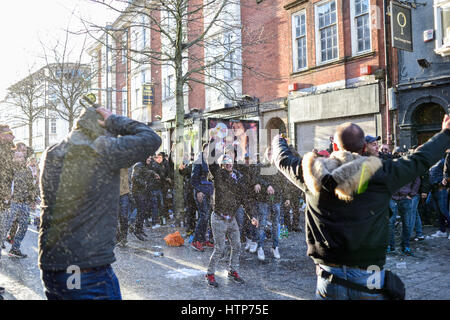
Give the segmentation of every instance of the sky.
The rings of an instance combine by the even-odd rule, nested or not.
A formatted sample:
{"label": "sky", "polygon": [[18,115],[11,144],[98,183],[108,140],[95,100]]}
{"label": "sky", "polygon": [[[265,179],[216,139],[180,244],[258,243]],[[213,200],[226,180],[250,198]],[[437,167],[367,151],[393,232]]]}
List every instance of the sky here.
{"label": "sky", "polygon": [[[4,99],[8,87],[28,75],[30,69],[36,71],[45,65],[41,41],[45,44],[52,44],[57,38],[63,38],[65,34],[64,30],[68,28],[77,31],[82,30],[83,26],[79,17],[99,25],[104,25],[108,22],[113,22],[116,14],[108,10],[103,5],[95,4],[87,0],[24,0],[20,1],[1,1],[0,6],[0,37],[2,45],[0,64],[0,101]],[[72,37],[73,44],[82,43],[85,37]]]}

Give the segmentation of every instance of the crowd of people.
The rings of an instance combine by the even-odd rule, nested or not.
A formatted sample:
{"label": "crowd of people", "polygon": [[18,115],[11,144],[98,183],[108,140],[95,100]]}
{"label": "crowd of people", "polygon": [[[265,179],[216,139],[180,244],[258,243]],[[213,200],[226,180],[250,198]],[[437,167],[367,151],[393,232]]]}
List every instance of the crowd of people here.
{"label": "crowd of people", "polygon": [[[162,143],[160,137],[146,125],[100,108],[86,108],[65,140],[47,149],[41,157],[40,174],[32,150],[22,143],[13,145],[14,136],[8,126],[0,125],[1,170],[0,179],[0,241],[12,243],[9,253],[13,257],[27,258],[19,249],[28,227],[30,212],[40,200],[41,218],[39,226],[39,262],[46,295],[49,299],[89,299],[101,294],[111,299],[121,299],[120,288],[111,266],[115,260],[113,250],[116,245],[126,246],[130,232],[140,241],[147,241],[146,227],[153,230],[178,220],[190,238],[190,248],[203,253],[206,248],[213,248],[205,277],[208,284],[214,287],[220,286],[215,278],[216,267],[228,244],[231,248],[227,277],[239,283],[245,283],[239,273],[239,261],[242,248],[256,254],[258,260],[263,261],[268,250],[275,259],[281,259],[279,244],[280,232],[283,225],[291,232],[303,231],[299,224],[301,211],[305,213],[308,252],[317,266],[318,281],[317,298],[325,298],[330,282],[323,282],[327,274],[340,275],[353,267],[359,275],[367,266],[377,265],[383,270],[385,255],[395,251],[395,229],[401,220],[401,249],[404,255],[413,255],[409,242],[426,240],[421,225],[433,223],[435,211],[441,228],[430,237],[446,237],[450,222],[447,187],[450,173],[450,148],[438,162],[433,160],[447,142],[450,122],[444,119],[443,132],[422,147],[410,151],[398,149],[391,153],[388,145],[379,146],[380,137],[366,136],[356,124],[345,124],[338,127],[328,150],[315,150],[301,157],[283,136],[276,137],[254,164],[246,154],[243,162],[236,162],[236,149],[227,145],[219,155],[213,138],[204,144],[201,153],[185,155],[182,164],[175,168],[171,155],[163,152],[156,153]],[[94,290],[66,291],[67,268],[75,264],[86,277],[85,281],[104,281],[108,284],[101,293]],[[174,169],[183,176],[184,212],[174,212]],[[389,224],[384,228],[383,216],[389,211]],[[271,247],[265,249],[266,237],[270,237]],[[390,240],[386,252],[383,236]]]}
{"label": "crowd of people", "polygon": [[[220,157],[215,155],[214,140],[210,140],[198,155],[186,155],[178,168],[179,172],[183,178],[184,201],[185,207],[179,220],[190,238],[190,248],[203,253],[206,248],[214,248],[212,259],[214,265],[223,252],[225,245],[225,237],[216,235],[227,233],[233,253],[238,254],[242,245],[244,249],[256,254],[260,262],[265,260],[264,243],[267,235],[272,239],[270,251],[275,259],[280,259],[279,240],[281,229],[285,227],[289,233],[302,231],[298,220],[304,204],[303,193],[287,181],[271,164],[271,148],[267,148],[261,163],[250,164],[250,157],[246,156],[244,163],[236,163],[235,150],[230,149]],[[174,222],[174,165],[170,154],[161,152],[150,156],[145,162],[138,162],[121,174],[121,215],[119,222],[118,245],[125,246],[127,242],[127,230],[131,230],[135,237],[141,241],[146,241],[148,236],[144,231],[144,226],[154,229]],[[222,221],[236,222],[231,231],[224,226],[219,226]],[[210,284],[217,285],[213,277],[210,277]],[[236,272],[237,267],[232,267],[232,272]],[[214,267],[208,270],[213,273]],[[239,260],[233,256],[231,260]],[[235,279],[243,280],[235,275]]]}

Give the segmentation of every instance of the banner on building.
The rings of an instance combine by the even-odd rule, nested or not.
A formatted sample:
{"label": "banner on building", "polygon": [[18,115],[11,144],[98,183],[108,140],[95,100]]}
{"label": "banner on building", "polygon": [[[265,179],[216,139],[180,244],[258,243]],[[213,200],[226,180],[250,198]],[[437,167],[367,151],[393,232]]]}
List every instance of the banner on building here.
{"label": "banner on building", "polygon": [[413,52],[412,24],[411,15],[411,8],[409,7],[394,1],[392,1],[390,6],[391,16],[391,24],[392,46],[398,49]]}
{"label": "banner on building", "polygon": [[248,156],[251,162],[252,163],[256,163],[258,155],[258,141],[259,123],[258,121],[234,119],[229,120],[209,118],[208,121],[208,129],[209,139],[214,138],[214,147],[217,155],[223,154],[226,148],[231,148],[235,151],[236,161],[243,163]]}
{"label": "banner on building", "polygon": [[142,97],[143,98],[142,103],[143,107],[150,107],[150,109],[153,105],[154,99],[154,92],[153,85],[151,84],[143,84]]}

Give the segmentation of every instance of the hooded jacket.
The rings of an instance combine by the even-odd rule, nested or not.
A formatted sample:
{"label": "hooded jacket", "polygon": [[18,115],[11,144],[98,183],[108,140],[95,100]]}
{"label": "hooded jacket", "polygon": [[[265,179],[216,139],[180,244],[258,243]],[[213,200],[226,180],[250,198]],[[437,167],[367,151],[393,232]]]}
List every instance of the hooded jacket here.
{"label": "hooded jacket", "polygon": [[41,159],[41,177],[40,182],[42,219],[39,236],[39,268],[48,271],[65,271],[71,264],[82,268],[92,268],[110,264],[115,261],[114,250],[118,220],[120,187],[120,169],[129,167],[136,162],[143,161],[160,147],[161,139],[153,130],[144,124],[121,116],[111,115],[106,121],[106,130],[100,127],[97,122],[100,117],[92,107],[82,113],[74,128],[63,141],[46,149]]}
{"label": "hooded jacket", "polygon": [[382,162],[378,157],[365,157],[345,151],[333,152],[329,158],[318,158],[312,153],[306,154],[303,159],[293,155],[284,139],[275,137],[272,146],[276,166],[287,178],[305,193],[307,207],[305,212],[307,253],[316,263],[344,265],[365,268],[376,265],[382,268],[385,264],[389,230],[388,224],[389,214],[389,202],[393,193],[416,177],[422,174],[442,157],[450,146],[450,129],[436,135],[414,153],[407,157]]}

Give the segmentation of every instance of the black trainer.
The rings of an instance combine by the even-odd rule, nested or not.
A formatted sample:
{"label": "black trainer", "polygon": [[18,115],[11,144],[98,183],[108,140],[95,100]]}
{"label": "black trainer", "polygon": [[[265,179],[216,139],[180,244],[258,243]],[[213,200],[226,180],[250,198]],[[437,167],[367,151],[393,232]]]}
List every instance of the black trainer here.
{"label": "black trainer", "polygon": [[27,255],[22,253],[19,249],[17,250],[11,249],[9,252],[9,256],[11,257],[22,258],[26,258],[27,256]]}
{"label": "black trainer", "polygon": [[143,233],[136,233],[138,232],[134,233],[135,237],[141,241],[146,241],[147,239],[145,238]]}
{"label": "black trainer", "polygon": [[5,293],[5,288],[4,287],[0,287],[0,295]]}

